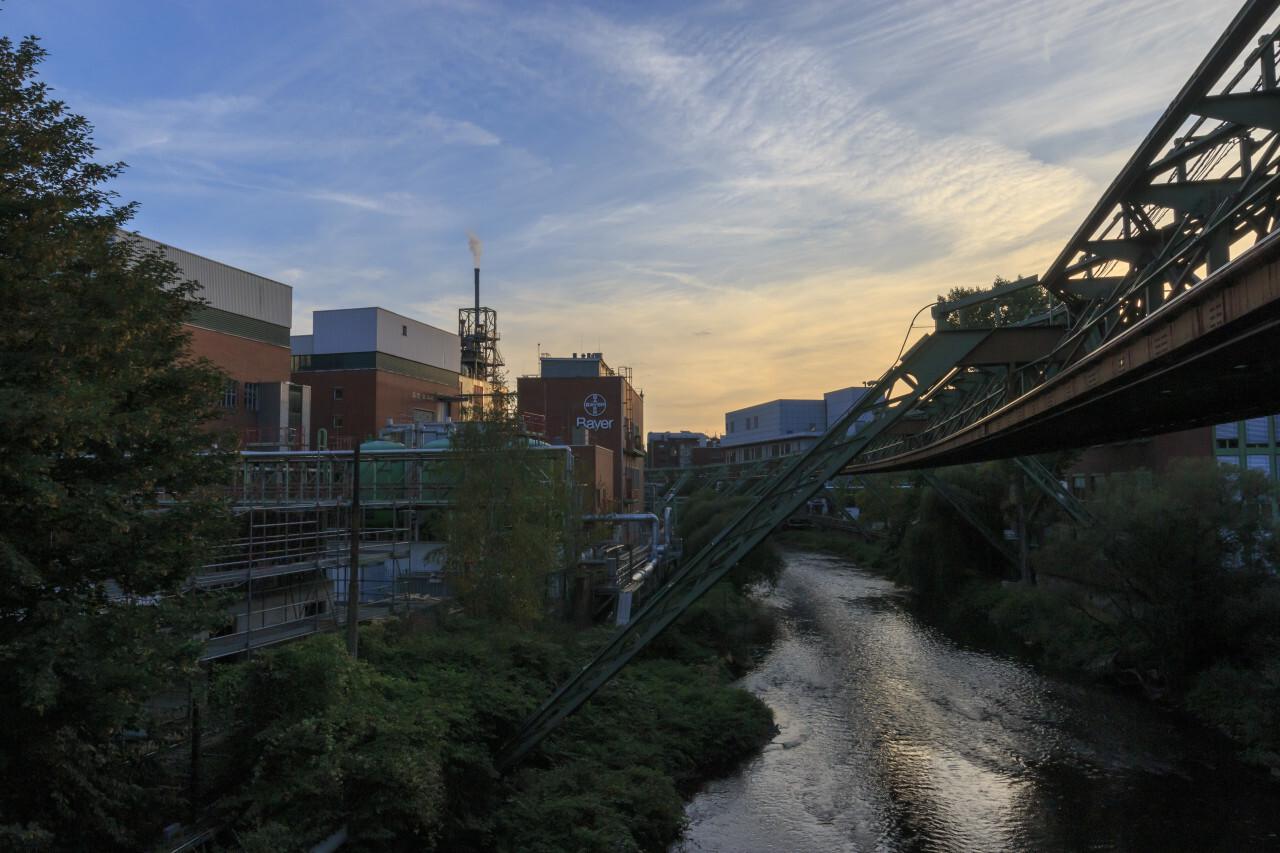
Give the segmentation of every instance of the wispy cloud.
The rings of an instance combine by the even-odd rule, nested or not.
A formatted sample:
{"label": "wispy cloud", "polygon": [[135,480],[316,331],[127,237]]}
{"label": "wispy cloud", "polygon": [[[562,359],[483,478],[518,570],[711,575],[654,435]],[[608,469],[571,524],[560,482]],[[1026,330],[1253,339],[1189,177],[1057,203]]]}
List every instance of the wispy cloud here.
{"label": "wispy cloud", "polygon": [[1068,4],[1029,0],[847,0],[843,2],[529,5],[500,0],[342,4],[283,0],[242,13],[176,5],[163,9],[162,34],[117,25],[89,0],[51,0],[4,9],[5,22],[56,16],[66,60],[57,66],[59,93],[95,124],[104,159],[130,162],[120,192],[143,203],[136,227],[154,237],[294,284],[296,327],[308,330],[310,309],[377,304],[449,329],[470,295],[470,259],[463,228],[475,226],[486,236],[483,300],[499,310],[504,347],[515,370],[521,352],[589,350],[636,368],[652,429],[718,429],[724,411],[772,397],[813,395],[871,378],[888,366],[917,307],[954,284],[982,284],[996,276],[1041,272],[1234,12],[1236,0],[1084,0]]}

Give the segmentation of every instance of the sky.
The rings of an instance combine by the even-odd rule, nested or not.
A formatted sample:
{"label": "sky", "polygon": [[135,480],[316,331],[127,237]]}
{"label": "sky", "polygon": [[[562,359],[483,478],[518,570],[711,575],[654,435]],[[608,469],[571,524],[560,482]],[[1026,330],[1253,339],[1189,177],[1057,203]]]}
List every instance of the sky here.
{"label": "sky", "polygon": [[34,33],[49,53],[40,76],[70,108],[91,122],[101,161],[129,164],[112,188],[139,207],[131,231],[293,286],[293,334],[308,334],[313,310],[377,305],[453,332],[474,295],[468,228],[483,240],[481,302],[495,309],[509,378],[538,372],[537,353],[601,352],[610,366],[629,366],[645,398],[645,429],[723,433],[725,412],[778,398],[805,399],[879,377],[893,364],[918,310],[952,287],[1043,273],[1239,8],[1235,0],[738,0],[554,3],[506,0],[2,0],[0,34],[16,39]]}

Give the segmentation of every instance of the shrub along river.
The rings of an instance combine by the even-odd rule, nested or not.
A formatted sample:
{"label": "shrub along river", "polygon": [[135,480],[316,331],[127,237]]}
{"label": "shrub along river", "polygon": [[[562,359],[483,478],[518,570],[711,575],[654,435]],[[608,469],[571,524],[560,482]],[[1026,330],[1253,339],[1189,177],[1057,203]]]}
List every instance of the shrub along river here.
{"label": "shrub along river", "polygon": [[712,783],[688,805],[689,831],[677,851],[790,851],[964,851],[1280,851],[1280,782],[1237,760],[1230,742],[1134,698],[1048,678],[1015,659],[959,645],[913,616],[895,586],[832,556],[789,551],[785,573],[770,598],[779,618],[779,636],[771,651],[741,683],[774,709],[780,732],[771,745],[736,776]]}

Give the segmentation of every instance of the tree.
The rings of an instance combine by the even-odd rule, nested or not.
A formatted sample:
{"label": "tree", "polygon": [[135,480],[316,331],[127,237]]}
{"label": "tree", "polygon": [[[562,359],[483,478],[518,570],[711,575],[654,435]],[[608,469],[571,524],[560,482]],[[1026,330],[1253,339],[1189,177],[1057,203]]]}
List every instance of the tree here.
{"label": "tree", "polygon": [[336,636],[320,635],[286,646],[222,673],[213,693],[213,708],[229,735],[218,773],[225,794],[213,809],[235,833],[237,851],[305,850],[342,827],[348,827],[357,849],[428,850],[442,820],[445,790],[441,763],[451,732],[432,704],[441,703],[442,680],[395,676],[346,655]]}
{"label": "tree", "polygon": [[1256,653],[1274,645],[1275,613],[1258,610],[1258,603],[1275,594],[1275,567],[1280,560],[1280,540],[1270,515],[1276,489],[1256,471],[1223,469],[1210,460],[1183,460],[1157,476],[1143,470],[1111,478],[1090,504],[1095,523],[1041,550],[1039,561],[1043,570],[1107,591],[1108,606],[1102,615],[1115,633],[1119,661],[1145,677],[1151,673],[1178,691],[1185,689],[1195,674],[1217,660],[1248,664]]}
{"label": "tree", "polygon": [[[961,319],[961,311],[951,312],[945,322],[952,328],[976,328],[1008,325],[1048,311],[1052,305],[1049,293],[1040,285],[1033,285],[1012,292],[1006,295],[966,307],[963,311],[963,323]],[[939,295],[937,301],[948,303],[1009,284],[1010,280],[997,275],[990,288],[957,286],[952,288],[945,296]]]}
{"label": "tree", "polygon": [[477,420],[461,424],[452,437],[446,476],[457,488],[443,524],[447,546],[446,569],[451,590],[471,615],[525,626],[541,620],[548,612],[546,596],[551,577],[561,569],[569,546],[572,489],[567,479],[566,448],[540,450],[522,433],[520,421],[506,394],[496,394]]}
{"label": "tree", "polygon": [[[136,849],[155,822],[180,817],[159,784],[164,771],[147,699],[180,685],[195,669],[199,643],[193,638],[215,618],[207,601],[178,595],[225,518],[216,500],[198,495],[199,486],[224,481],[227,459],[201,425],[212,417],[223,377],[210,363],[189,358],[183,321],[197,305],[194,283],[179,281],[177,267],[116,237],[135,209],[104,187],[124,165],[95,163],[90,125],[55,99],[35,74],[45,52],[31,36],[18,44],[0,37],[0,366],[0,720],[0,845],[8,849]],[[159,493],[182,502],[159,504]]]}

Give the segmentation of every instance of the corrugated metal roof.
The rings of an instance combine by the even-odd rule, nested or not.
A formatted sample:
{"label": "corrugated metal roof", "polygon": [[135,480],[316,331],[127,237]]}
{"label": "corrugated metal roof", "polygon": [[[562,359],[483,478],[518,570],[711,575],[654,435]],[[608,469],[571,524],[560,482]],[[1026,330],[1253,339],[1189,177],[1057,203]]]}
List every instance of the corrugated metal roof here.
{"label": "corrugated metal roof", "polygon": [[159,242],[135,233],[119,231],[119,237],[137,242],[144,249],[159,249],[167,259],[176,263],[185,277],[197,281],[201,287],[201,294],[209,303],[210,307],[287,328],[291,327],[292,311],[292,287]]}

